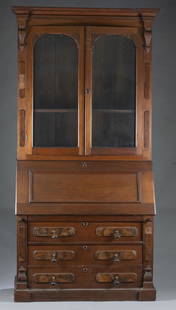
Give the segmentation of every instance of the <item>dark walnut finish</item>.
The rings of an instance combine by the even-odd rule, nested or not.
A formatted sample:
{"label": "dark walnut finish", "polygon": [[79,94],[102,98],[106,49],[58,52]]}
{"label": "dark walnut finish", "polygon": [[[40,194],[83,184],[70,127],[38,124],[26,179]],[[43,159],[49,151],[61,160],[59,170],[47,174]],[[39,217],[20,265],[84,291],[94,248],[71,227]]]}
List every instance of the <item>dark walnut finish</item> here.
{"label": "dark walnut finish", "polygon": [[151,150],[151,69],[152,23],[158,9],[92,9],[70,8],[13,7],[18,23],[18,121],[16,206],[17,222],[17,274],[15,280],[15,301],[22,301],[110,300],[155,300],[156,292],[153,283],[153,218],[155,214]]}
{"label": "dark walnut finish", "polygon": [[76,265],[79,264],[88,264],[91,259],[93,264],[97,264],[114,263],[114,265],[118,265],[122,263],[142,263],[142,256],[141,245],[106,245],[99,245],[93,244],[89,245],[85,244],[81,245],[39,245],[41,246],[33,245],[29,245],[29,265],[40,265],[41,263],[49,266],[62,265],[67,265],[71,263]]}

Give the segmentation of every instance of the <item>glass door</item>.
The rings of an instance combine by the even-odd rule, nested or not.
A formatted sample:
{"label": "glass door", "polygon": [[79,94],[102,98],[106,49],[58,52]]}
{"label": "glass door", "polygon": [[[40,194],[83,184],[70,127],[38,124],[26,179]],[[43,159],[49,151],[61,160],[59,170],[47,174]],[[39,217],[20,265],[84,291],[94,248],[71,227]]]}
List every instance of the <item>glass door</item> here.
{"label": "glass door", "polygon": [[143,58],[143,42],[142,37],[137,28],[65,26],[32,26],[27,38],[27,57],[28,61],[27,72],[27,96],[28,100],[27,111],[27,154],[32,155],[50,156],[103,155],[142,155],[143,123],[143,93],[144,85],[142,68]]}
{"label": "glass door", "polygon": [[83,153],[84,143],[84,132],[83,128],[84,116],[84,104],[82,95],[84,90],[83,75],[83,34],[83,27],[36,27],[32,30],[34,34],[31,38],[33,54],[32,55],[32,68],[31,72],[33,76],[33,81],[31,99],[33,101],[31,115],[31,127],[33,134],[31,138],[32,154],[57,155],[77,155]]}
{"label": "glass door", "polygon": [[135,42],[136,36],[134,30],[123,28],[123,29],[108,27],[87,27],[87,41],[89,45],[87,49],[86,64],[86,69],[88,73],[86,81],[86,154],[102,154],[109,155],[137,153],[139,145],[137,133],[137,127],[141,124],[137,122],[137,110],[140,115],[137,104],[138,96],[136,85],[137,72],[138,68],[136,59],[137,41]]}

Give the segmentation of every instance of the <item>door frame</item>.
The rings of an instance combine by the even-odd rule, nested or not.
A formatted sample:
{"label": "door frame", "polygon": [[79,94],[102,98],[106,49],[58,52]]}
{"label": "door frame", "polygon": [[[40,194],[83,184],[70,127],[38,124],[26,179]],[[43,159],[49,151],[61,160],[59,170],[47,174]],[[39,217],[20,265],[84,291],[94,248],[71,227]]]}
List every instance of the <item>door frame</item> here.
{"label": "door frame", "polygon": [[[26,54],[27,60],[27,68],[26,91],[28,100],[27,105],[27,118],[26,122],[27,146],[26,151],[28,156],[29,155],[58,156],[67,155],[84,155],[84,53],[84,26],[32,26],[28,34],[26,42],[27,46],[27,50]],[[66,35],[70,37],[75,41],[78,48],[78,147],[34,147],[33,144],[33,56],[34,46],[37,40],[44,34],[62,34]]]}
{"label": "door frame", "polygon": [[[143,133],[144,129],[143,120],[143,94],[144,90],[143,71],[143,53],[144,55],[143,46],[143,39],[140,32],[138,28],[124,27],[119,27],[87,26],[86,29],[86,51],[85,88],[87,91],[85,94],[85,154],[88,155],[141,155],[143,146]],[[96,36],[100,34],[115,34],[124,36],[133,40],[136,48],[136,116],[135,137],[136,145],[134,148],[130,147],[119,148],[115,147],[92,147],[92,81],[93,59],[92,52],[95,35]]]}

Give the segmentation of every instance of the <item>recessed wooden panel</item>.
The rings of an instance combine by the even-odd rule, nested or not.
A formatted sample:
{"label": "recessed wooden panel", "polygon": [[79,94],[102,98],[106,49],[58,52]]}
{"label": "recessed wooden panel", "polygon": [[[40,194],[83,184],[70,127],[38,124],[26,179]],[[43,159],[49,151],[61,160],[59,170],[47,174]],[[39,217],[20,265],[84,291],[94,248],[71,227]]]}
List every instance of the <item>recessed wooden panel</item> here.
{"label": "recessed wooden panel", "polygon": [[103,202],[134,202],[138,200],[137,185],[137,181],[136,174],[91,174],[86,173],[82,174],[68,174],[57,173],[48,171],[46,172],[34,172],[31,176],[30,198],[31,202]]}

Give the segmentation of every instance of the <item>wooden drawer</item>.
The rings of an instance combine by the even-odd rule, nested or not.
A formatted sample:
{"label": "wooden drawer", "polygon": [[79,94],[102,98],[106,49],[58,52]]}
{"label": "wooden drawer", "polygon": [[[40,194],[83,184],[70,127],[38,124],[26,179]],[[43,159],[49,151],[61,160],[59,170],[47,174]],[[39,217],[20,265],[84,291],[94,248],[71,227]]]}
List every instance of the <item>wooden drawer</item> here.
{"label": "wooden drawer", "polygon": [[107,242],[113,243],[139,241],[141,240],[141,224],[132,222],[95,222],[97,223],[89,222],[30,222],[29,225],[29,229],[28,233],[30,242],[49,243],[81,243],[85,242],[98,243],[102,243]]}
{"label": "wooden drawer", "polygon": [[91,265],[86,265],[78,266],[70,265],[72,266],[67,266],[47,267],[38,267],[29,268],[29,287],[34,288],[85,288],[115,288],[136,287],[140,287],[142,278],[141,274],[141,265],[130,265],[127,267],[119,267],[111,266],[105,269],[101,266]]}
{"label": "wooden drawer", "polygon": [[116,245],[112,246],[106,245],[70,245],[66,246],[58,245],[43,246],[39,245],[40,246],[29,246],[29,265],[48,265],[52,266],[65,264],[63,265],[75,264],[73,265],[94,264],[99,264],[108,266],[115,265],[134,263],[142,263],[142,247],[139,245]]}

